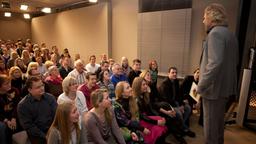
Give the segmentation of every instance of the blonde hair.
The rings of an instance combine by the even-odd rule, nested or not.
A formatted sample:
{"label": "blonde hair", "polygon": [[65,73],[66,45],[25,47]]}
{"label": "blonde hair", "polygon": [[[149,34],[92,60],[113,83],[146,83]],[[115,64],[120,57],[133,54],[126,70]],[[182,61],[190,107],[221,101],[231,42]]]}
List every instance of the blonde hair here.
{"label": "blonde hair", "polygon": [[141,76],[144,80],[148,72],[150,75],[150,71],[148,70],[143,70],[139,76],[140,78]]}
{"label": "blonde hair", "polygon": [[22,77],[22,72],[20,68],[18,66],[14,66],[10,68],[9,73],[9,77],[12,79],[14,79],[13,76],[14,71],[18,70],[20,73]]}
{"label": "blonde hair", "polygon": [[63,92],[67,95],[69,94],[69,87],[72,85],[77,83],[76,79],[75,78],[71,76],[67,76],[67,78],[66,76],[62,83]]}
{"label": "blonde hair", "polygon": [[[129,109],[131,113],[132,117],[132,121],[133,120],[137,119],[138,110],[138,106],[136,100],[137,99],[133,96],[132,96],[130,97],[129,98]],[[115,90],[116,101],[117,100],[122,99],[123,97],[122,93],[123,93],[125,88],[125,84],[129,84],[128,85],[130,84],[124,81],[120,81],[122,82],[117,83]]]}
{"label": "blonde hair", "polygon": [[48,71],[49,67],[53,66],[54,64],[52,61],[48,60],[45,62],[45,66]]}
{"label": "blonde hair", "polygon": [[26,76],[29,76],[29,71],[31,71],[31,69],[38,69],[39,65],[37,62],[30,62],[28,65],[27,69]]}
{"label": "blonde hair", "polygon": [[[63,103],[58,105],[54,119],[54,120],[50,128],[47,136],[49,135],[50,131],[54,128],[58,129],[60,133],[61,137],[61,143],[64,144],[69,144],[71,139],[71,133],[72,131],[70,125],[70,121],[69,116],[71,112],[71,110],[75,107],[76,107],[74,103],[72,102],[65,102]],[[77,143],[79,143],[80,137],[80,129],[78,123],[74,123],[75,128],[77,136]]]}
{"label": "blonde hair", "polygon": [[206,15],[211,21],[213,25],[228,25],[228,21],[226,11],[223,5],[215,3],[214,3],[210,4],[210,5],[206,7],[204,11]]}

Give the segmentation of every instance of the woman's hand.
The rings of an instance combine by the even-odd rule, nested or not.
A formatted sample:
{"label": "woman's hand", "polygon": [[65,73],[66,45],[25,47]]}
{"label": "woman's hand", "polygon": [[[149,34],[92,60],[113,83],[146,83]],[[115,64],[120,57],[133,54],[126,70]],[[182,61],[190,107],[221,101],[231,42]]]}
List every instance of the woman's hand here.
{"label": "woman's hand", "polygon": [[146,128],[144,128],[143,132],[146,136],[147,135],[150,133],[150,130]]}
{"label": "woman's hand", "polygon": [[163,126],[164,126],[166,121],[165,120],[163,117],[162,119],[157,121],[158,125]]}
{"label": "woman's hand", "polygon": [[132,140],[134,141],[138,141],[139,140],[137,134],[134,132],[132,132],[131,135]]}

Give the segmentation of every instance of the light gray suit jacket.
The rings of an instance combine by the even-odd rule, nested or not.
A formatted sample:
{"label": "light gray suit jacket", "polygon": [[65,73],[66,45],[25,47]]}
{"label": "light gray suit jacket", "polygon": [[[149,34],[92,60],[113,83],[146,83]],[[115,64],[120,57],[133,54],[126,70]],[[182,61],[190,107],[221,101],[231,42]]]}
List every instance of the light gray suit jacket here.
{"label": "light gray suit jacket", "polygon": [[203,54],[201,58],[200,67],[200,71],[198,87],[198,93],[205,99],[211,100],[215,100],[221,98],[226,98],[232,95],[237,94],[237,76],[238,54],[238,43],[236,37],[229,31],[227,27],[223,26],[216,26],[211,29],[206,38],[206,40],[203,46]]}

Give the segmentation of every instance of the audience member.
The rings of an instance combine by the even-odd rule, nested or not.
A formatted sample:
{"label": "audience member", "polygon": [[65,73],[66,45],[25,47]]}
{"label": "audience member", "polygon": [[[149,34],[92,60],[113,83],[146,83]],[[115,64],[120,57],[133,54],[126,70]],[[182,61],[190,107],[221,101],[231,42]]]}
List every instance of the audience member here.
{"label": "audience member", "polygon": [[92,103],[93,107],[84,118],[85,119],[84,121],[85,125],[88,130],[88,141],[93,143],[102,144],[125,144],[125,141],[117,124],[114,114],[112,110],[110,110],[111,106],[111,104],[109,100],[108,91],[103,89],[98,89],[91,94]]}
{"label": "audience member", "polygon": [[179,82],[179,81],[177,78],[177,68],[175,67],[170,67],[169,70],[168,76],[161,84],[159,88],[160,98],[161,96],[162,101],[165,101],[169,103],[174,109],[176,113],[176,116],[182,120],[183,124],[183,129],[186,135],[190,136],[191,137],[195,137],[195,133],[190,130],[189,127],[189,118],[191,114],[191,108],[188,103],[184,103],[184,99],[180,89]]}
{"label": "audience member", "polygon": [[63,80],[73,69],[69,66],[70,60],[70,58],[68,57],[62,57],[61,66],[59,67],[59,71],[62,78]]}
{"label": "audience member", "polygon": [[97,84],[97,86],[98,84],[100,88],[104,88],[108,90],[109,91],[109,95],[111,100],[115,99],[115,89],[114,84],[110,81],[110,77],[108,69],[104,71],[102,71],[100,72],[98,80],[99,80]]}
{"label": "audience member", "polygon": [[98,69],[100,66],[99,64],[96,64],[96,56],[95,55],[91,55],[89,59],[89,63],[85,66],[85,68],[87,71],[88,72],[95,73]]}
{"label": "audience member", "polygon": [[61,104],[65,102],[74,102],[76,106],[78,109],[80,116],[83,116],[88,110],[86,103],[86,100],[84,94],[80,91],[77,90],[78,86],[75,78],[68,76],[63,80],[62,85],[63,93],[58,97],[57,102],[59,104]]}
{"label": "audience member", "polygon": [[83,93],[86,99],[86,103],[89,110],[92,108],[91,95],[91,93],[97,89],[99,89],[99,86],[95,83],[97,83],[97,78],[95,73],[88,72],[90,73],[87,73],[86,77],[87,83],[85,83],[79,86],[78,89],[79,90]]}
{"label": "audience member", "polygon": [[158,116],[156,115],[158,115],[153,109],[150,103],[150,99],[148,91],[148,87],[145,80],[144,79],[140,77],[136,77],[133,82],[132,88],[133,92],[133,96],[137,99],[138,108],[139,110],[139,114],[140,124],[150,130],[150,133],[146,134],[144,134],[145,143],[149,144],[153,144],[158,143],[164,144],[165,142],[167,128],[165,125],[166,121],[165,118]]}
{"label": "audience member", "polygon": [[129,84],[132,86],[132,85],[134,78],[139,76],[141,72],[141,61],[138,59],[134,59],[133,61],[132,70],[129,72],[128,77]]}
{"label": "audience member", "polygon": [[120,65],[116,63],[113,65],[112,71],[113,69],[113,73],[110,78],[112,83],[114,84],[115,87],[117,83],[121,81],[128,81],[126,75],[122,73],[122,69]]}
{"label": "audience member", "polygon": [[10,68],[9,72],[9,76],[11,79],[11,83],[12,87],[16,88],[19,92],[20,94],[23,87],[24,87],[24,83],[25,83],[22,76],[22,72],[19,67],[15,66],[14,66]]}
{"label": "audience member", "polygon": [[87,131],[84,126],[81,130],[79,127],[79,114],[77,109],[74,103],[70,102],[64,102],[66,103],[59,104],[57,108],[53,123],[49,129],[47,136],[47,143],[50,144],[86,144],[88,143],[87,136]]}
{"label": "audience member", "polygon": [[56,100],[55,100],[54,96],[44,92],[44,85],[41,79],[37,77],[29,77],[26,82],[26,87],[28,88],[29,94],[27,95],[19,102],[18,107],[18,116],[20,120],[21,126],[25,129],[32,144],[39,144],[43,143],[44,144],[46,143],[46,134],[52,122],[55,115],[55,111],[57,106]]}
{"label": "audience member", "polygon": [[133,97],[132,90],[128,82],[122,81],[124,82],[119,82],[116,86],[115,94],[116,96],[116,100],[113,104],[115,114],[117,122],[119,126],[120,127],[124,138],[127,143],[136,143],[136,142],[140,143],[144,143],[144,139],[141,134],[143,132],[144,136],[149,134],[150,130],[140,125],[139,120],[139,115],[137,103],[135,97]]}
{"label": "audience member", "polygon": [[128,58],[124,57],[121,58],[121,64],[124,75],[125,74],[126,74],[127,78],[129,74],[132,69],[129,65]]}
{"label": "audience member", "polygon": [[51,66],[48,71],[49,75],[45,78],[45,91],[52,94],[57,100],[57,98],[62,92],[62,79],[60,75],[57,67],[55,66]]}
{"label": "audience member", "polygon": [[87,73],[84,69],[84,64],[82,60],[80,59],[76,61],[75,62],[75,69],[74,69],[67,75],[70,76],[74,77],[77,81],[78,85],[84,84],[86,81],[86,73]]}

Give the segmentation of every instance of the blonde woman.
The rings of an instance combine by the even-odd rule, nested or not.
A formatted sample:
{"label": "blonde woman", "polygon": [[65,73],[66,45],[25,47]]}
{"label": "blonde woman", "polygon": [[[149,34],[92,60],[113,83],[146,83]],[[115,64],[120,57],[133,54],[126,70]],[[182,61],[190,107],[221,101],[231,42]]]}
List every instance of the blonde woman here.
{"label": "blonde woman", "polygon": [[57,108],[54,120],[48,132],[47,137],[47,143],[52,144],[84,144],[88,143],[87,138],[87,134],[85,127],[82,127],[82,129],[79,128],[79,123],[78,125],[79,119],[79,114],[77,109],[74,103],[70,102],[64,102],[66,103],[59,104]]}
{"label": "blonde woman", "polygon": [[20,93],[25,83],[22,77],[22,72],[19,67],[15,66],[14,66],[10,68],[9,72],[9,76],[11,79],[11,83],[12,87],[16,88]]}
{"label": "blonde woman", "polygon": [[86,103],[86,100],[84,94],[80,91],[77,90],[78,85],[76,79],[72,77],[68,76],[63,80],[62,85],[63,93],[58,97],[57,102],[59,104],[66,102],[75,102],[76,105],[78,109],[80,116],[82,117],[88,110]]}

